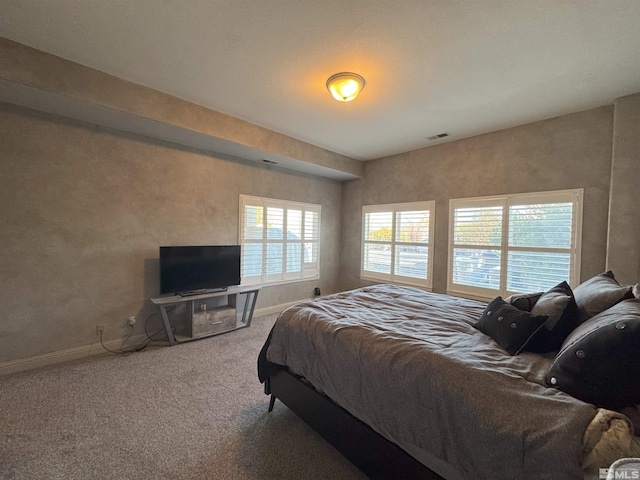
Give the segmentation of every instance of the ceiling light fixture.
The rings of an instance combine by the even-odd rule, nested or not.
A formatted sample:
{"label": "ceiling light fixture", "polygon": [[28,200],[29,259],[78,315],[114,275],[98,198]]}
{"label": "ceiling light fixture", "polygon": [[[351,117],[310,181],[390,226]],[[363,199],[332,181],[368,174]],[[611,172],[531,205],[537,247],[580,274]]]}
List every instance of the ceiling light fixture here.
{"label": "ceiling light fixture", "polygon": [[326,85],[328,90],[335,99],[342,102],[349,102],[356,98],[365,85],[365,79],[361,76],[357,74],[349,72],[342,72],[333,75],[328,79]]}

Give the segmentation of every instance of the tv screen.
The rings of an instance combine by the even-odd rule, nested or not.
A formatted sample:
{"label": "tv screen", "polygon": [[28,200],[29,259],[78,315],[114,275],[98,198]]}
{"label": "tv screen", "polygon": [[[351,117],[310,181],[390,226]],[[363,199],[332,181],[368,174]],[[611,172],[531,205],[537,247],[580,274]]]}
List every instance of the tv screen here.
{"label": "tv screen", "polygon": [[240,284],[240,261],[241,247],[237,245],[218,245],[214,246],[161,246],[159,257],[160,279],[160,294],[174,293],[178,294],[199,291],[214,290]]}

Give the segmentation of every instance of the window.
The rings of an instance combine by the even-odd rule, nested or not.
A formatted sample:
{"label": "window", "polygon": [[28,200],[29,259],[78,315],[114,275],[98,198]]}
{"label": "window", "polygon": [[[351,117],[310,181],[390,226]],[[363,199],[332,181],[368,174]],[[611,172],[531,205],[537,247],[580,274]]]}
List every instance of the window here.
{"label": "window", "polygon": [[239,236],[242,247],[241,275],[243,285],[286,282],[319,277],[320,205],[307,204],[240,195],[240,229]]}
{"label": "window", "polygon": [[574,285],[579,284],[581,226],[582,216],[582,190],[450,200],[449,272],[448,291],[483,298],[491,298],[516,292],[530,292],[543,291],[565,280]]}
{"label": "window", "polygon": [[433,230],[431,226],[434,209],[434,201],[397,204],[363,206],[363,233],[361,277],[367,279],[398,282],[431,288]]}

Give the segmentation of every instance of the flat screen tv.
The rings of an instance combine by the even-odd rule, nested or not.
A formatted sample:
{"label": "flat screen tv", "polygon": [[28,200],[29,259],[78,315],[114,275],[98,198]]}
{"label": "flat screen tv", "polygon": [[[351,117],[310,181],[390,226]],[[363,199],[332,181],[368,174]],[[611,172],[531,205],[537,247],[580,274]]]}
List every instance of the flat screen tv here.
{"label": "flat screen tv", "polygon": [[237,245],[214,245],[210,246],[161,246],[159,256],[160,284],[160,294],[166,294],[170,293],[184,295],[203,293],[208,291],[225,290],[228,286],[239,285],[241,281],[240,272],[240,265],[241,247]]}

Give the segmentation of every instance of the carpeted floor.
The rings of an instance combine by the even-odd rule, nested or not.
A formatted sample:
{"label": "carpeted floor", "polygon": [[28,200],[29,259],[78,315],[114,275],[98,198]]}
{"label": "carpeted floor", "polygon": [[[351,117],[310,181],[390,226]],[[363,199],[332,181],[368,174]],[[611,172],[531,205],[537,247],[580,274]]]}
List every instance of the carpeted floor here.
{"label": "carpeted floor", "polygon": [[0,480],[94,479],[345,479],[364,479],[364,475],[278,401],[273,412],[267,413],[268,397],[264,395],[256,373],[257,355],[275,319],[274,315],[254,319],[250,328],[173,347],[150,347],[141,352],[125,356],[108,354],[12,375],[0,377]]}

